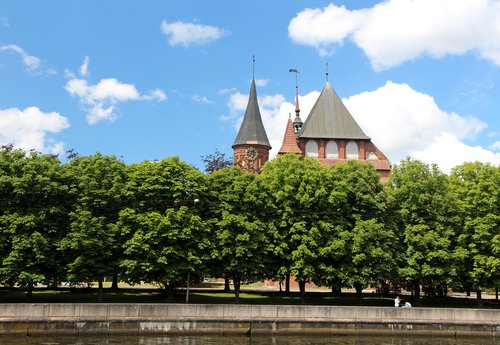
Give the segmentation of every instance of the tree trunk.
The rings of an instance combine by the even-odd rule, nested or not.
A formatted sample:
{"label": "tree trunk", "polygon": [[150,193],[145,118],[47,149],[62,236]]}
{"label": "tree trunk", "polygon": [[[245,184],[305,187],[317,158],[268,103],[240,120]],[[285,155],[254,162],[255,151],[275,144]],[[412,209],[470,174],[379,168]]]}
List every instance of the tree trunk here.
{"label": "tree trunk", "polygon": [[477,304],[478,306],[482,306],[483,304],[482,296],[482,292],[480,288],[477,288],[476,293],[476,298]]}
{"label": "tree trunk", "polygon": [[302,279],[298,281],[299,286],[300,298],[301,303],[304,304],[305,302],[305,286],[306,282]]}
{"label": "tree trunk", "polygon": [[446,296],[446,287],[441,285],[438,285],[437,289],[437,293],[439,297],[443,297]]}
{"label": "tree trunk", "polygon": [[356,291],[356,296],[358,300],[358,303],[361,303],[362,297],[362,288],[363,288],[361,284],[360,283],[356,283],[355,282],[354,287]]}
{"label": "tree trunk", "polygon": [[166,298],[168,302],[173,302],[175,298],[175,286],[172,285],[174,284],[166,284],[165,286],[166,292],[165,290],[166,296]]}
{"label": "tree trunk", "polygon": [[102,302],[103,300],[103,277],[101,276],[99,277],[98,278],[98,302]]}
{"label": "tree trunk", "polygon": [[285,295],[290,295],[290,275],[288,272],[285,277]]}
{"label": "tree trunk", "polygon": [[233,278],[234,289],[235,295],[235,303],[237,304],[239,303],[240,287],[241,281],[239,276],[237,275],[236,274]]}
{"label": "tree trunk", "polygon": [[337,285],[333,285],[332,288],[332,296],[339,297],[343,296],[342,295],[341,287]]}
{"label": "tree trunk", "polygon": [[112,282],[111,289],[114,290],[118,290],[118,274],[114,274],[112,277]]}
{"label": "tree trunk", "polygon": [[339,281],[333,281],[332,284],[332,295],[336,297],[338,297],[342,296],[342,289],[341,291],[342,283]]}
{"label": "tree trunk", "polygon": [[469,297],[471,296],[472,285],[470,283],[466,283],[465,290],[466,288],[466,296]]}
{"label": "tree trunk", "polygon": [[229,293],[230,291],[230,280],[228,276],[226,275],[224,275],[224,292],[225,292]]}
{"label": "tree trunk", "polygon": [[419,306],[421,305],[420,296],[420,282],[421,281],[417,280],[413,282],[414,298],[414,304],[415,306]]}
{"label": "tree trunk", "polygon": [[382,296],[387,297],[389,294],[389,286],[386,281],[381,281],[380,290],[380,292]]}
{"label": "tree trunk", "polygon": [[499,291],[498,284],[495,289],[495,297],[496,295],[495,300],[498,301],[499,299]]}
{"label": "tree trunk", "polygon": [[32,294],[34,287],[34,286],[33,282],[29,282],[27,288],[27,293],[26,298],[27,302],[31,302],[32,300]]}

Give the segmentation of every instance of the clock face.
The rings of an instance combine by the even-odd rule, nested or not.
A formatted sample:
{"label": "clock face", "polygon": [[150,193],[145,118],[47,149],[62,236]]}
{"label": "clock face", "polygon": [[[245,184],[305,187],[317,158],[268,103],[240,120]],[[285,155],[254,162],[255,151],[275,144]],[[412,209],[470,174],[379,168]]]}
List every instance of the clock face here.
{"label": "clock face", "polygon": [[250,161],[254,161],[257,157],[258,156],[258,152],[252,147],[251,147],[247,149],[245,154],[246,158]]}

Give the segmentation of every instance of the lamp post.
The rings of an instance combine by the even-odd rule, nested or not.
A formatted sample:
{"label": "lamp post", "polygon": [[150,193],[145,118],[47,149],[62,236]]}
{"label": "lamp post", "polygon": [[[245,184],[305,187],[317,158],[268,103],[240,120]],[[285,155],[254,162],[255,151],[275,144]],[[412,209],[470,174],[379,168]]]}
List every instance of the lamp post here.
{"label": "lamp post", "polygon": [[[186,302],[184,303],[188,304],[189,302],[189,296],[190,278],[190,267],[188,267],[187,277],[186,294]],[[195,207],[197,203],[199,203],[200,200],[197,198],[193,200]]]}

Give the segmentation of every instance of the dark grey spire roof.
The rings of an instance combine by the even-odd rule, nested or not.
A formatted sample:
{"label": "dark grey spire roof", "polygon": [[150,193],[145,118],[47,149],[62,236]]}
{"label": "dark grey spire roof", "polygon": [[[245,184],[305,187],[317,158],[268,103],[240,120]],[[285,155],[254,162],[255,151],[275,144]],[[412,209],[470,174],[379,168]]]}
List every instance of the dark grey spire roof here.
{"label": "dark grey spire roof", "polygon": [[271,148],[262,120],[257,99],[255,81],[253,78],[252,80],[249,99],[245,114],[240,128],[238,134],[232,147],[239,145],[254,144],[262,145]]}
{"label": "dark grey spire roof", "polygon": [[325,86],[302,127],[299,133],[299,138],[318,138],[341,139],[370,139],[359,126],[340,99],[335,92],[328,81]]}

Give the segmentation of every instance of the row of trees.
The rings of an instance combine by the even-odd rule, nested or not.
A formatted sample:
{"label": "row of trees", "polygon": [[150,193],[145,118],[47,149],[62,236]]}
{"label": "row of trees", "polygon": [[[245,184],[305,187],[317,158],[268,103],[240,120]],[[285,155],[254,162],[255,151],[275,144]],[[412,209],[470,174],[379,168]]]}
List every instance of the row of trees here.
{"label": "row of trees", "polygon": [[274,279],[288,282],[291,275],[298,281],[302,297],[308,282],[330,287],[336,293],[343,287],[354,287],[359,294],[367,286],[385,287],[388,283],[413,289],[418,304],[421,286],[440,294],[449,287],[477,292],[480,301],[483,289],[496,289],[500,282],[500,168],[481,163],[467,163],[456,167],[449,176],[419,161],[407,159],[394,167],[390,181],[386,186],[380,183],[379,176],[370,165],[355,162],[324,168],[315,160],[289,155],[278,157],[266,164],[260,174],[246,172],[236,167],[220,169],[206,175],[175,157],[158,161],[127,165],[115,157],[98,154],[80,157],[74,154],[64,165],[56,157],[4,147],[0,151],[0,284],[26,287],[29,294],[37,283],[56,286],[62,282],[78,284],[98,281],[101,297],[104,277],[113,277],[114,287],[119,280],[135,284],[145,282],[158,284],[171,297],[176,287],[186,285],[186,275],[232,278],[237,300],[241,282]]}

